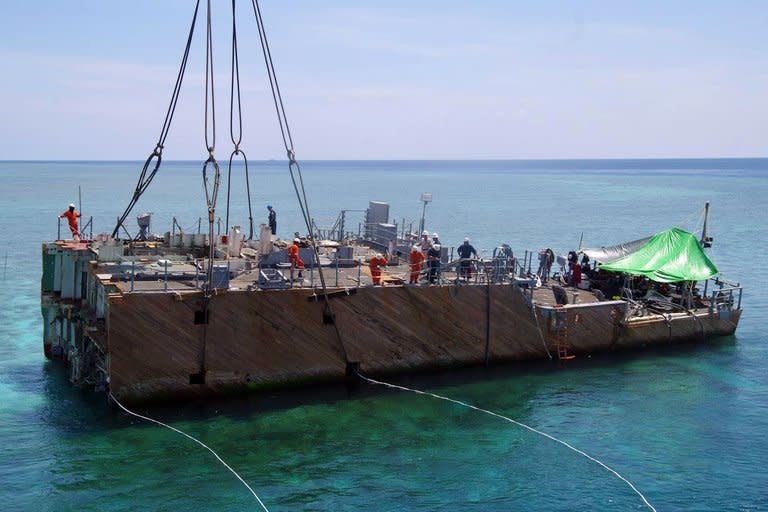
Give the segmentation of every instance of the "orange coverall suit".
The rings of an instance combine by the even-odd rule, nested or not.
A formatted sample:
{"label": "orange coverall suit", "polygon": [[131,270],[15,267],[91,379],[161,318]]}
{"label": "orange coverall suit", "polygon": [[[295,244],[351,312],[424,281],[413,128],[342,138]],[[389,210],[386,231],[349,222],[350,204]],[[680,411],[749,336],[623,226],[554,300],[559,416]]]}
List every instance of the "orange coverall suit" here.
{"label": "orange coverall suit", "polygon": [[67,218],[69,227],[74,238],[75,237],[79,237],[78,224],[78,217],[80,217],[80,213],[75,210],[67,210],[58,217],[63,218]]}
{"label": "orange coverall suit", "polygon": [[381,271],[379,267],[387,265],[388,261],[384,257],[378,258],[375,256],[370,259],[370,268],[372,279],[374,285],[380,285],[381,279]]}
{"label": "orange coverall suit", "polygon": [[301,272],[304,268],[304,264],[303,260],[299,257],[299,246],[295,243],[288,248],[288,258],[291,264],[291,274],[295,268]]}
{"label": "orange coverall suit", "polygon": [[422,269],[422,265],[425,260],[425,257],[423,253],[419,251],[411,251],[409,254],[409,259],[411,266],[410,278],[409,282],[410,284],[417,283],[419,275]]}

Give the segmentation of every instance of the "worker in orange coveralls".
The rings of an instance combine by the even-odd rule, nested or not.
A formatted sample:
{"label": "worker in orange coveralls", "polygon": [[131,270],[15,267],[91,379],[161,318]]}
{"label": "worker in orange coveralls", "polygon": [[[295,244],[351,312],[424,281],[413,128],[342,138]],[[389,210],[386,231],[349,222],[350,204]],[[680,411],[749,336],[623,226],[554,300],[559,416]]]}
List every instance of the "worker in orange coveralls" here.
{"label": "worker in orange coveralls", "polygon": [[374,287],[381,284],[381,273],[380,266],[386,266],[388,262],[381,253],[371,258],[369,264],[373,283]]}
{"label": "worker in orange coveralls", "polygon": [[82,215],[75,210],[75,203],[70,203],[67,211],[63,212],[58,218],[67,218],[69,227],[71,231],[74,240],[79,242],[80,236],[78,229],[78,218]]}
{"label": "worker in orange coveralls", "polygon": [[290,270],[291,272],[291,277],[293,276],[294,268],[298,269],[298,278],[302,278],[302,271],[304,268],[304,264],[303,260],[299,257],[299,244],[300,240],[297,238],[295,238],[293,243],[288,249],[288,258],[291,264]]}
{"label": "worker in orange coveralls", "polygon": [[421,252],[420,247],[415,244],[411,249],[409,256],[409,260],[411,267],[410,277],[409,284],[414,284],[418,282],[418,279],[421,272],[423,263],[425,260],[425,256],[423,252]]}

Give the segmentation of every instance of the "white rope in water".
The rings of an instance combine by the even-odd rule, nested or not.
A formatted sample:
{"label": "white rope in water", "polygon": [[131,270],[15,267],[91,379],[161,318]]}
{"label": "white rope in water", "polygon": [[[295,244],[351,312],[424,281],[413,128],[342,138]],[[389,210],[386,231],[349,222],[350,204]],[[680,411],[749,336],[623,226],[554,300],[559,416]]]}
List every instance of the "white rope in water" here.
{"label": "white rope in water", "polygon": [[216,453],[215,451],[205,444],[192,436],[174,427],[157,420],[134,412],[128,409],[111,393],[109,393],[110,398],[124,411],[130,415],[151,422],[169,429],[193,441],[206,449],[213,454],[215,458],[231,472],[251,493],[265,512],[269,512],[267,508],[260,498],[243,478]]}
{"label": "white rope in water", "polygon": [[384,382],[378,381],[364,376],[359,373],[357,375],[362,379],[370,383],[384,386],[386,387],[428,396],[460,405],[504,420],[554,441],[598,464],[624,482],[639,496],[647,507],[654,512],[656,512],[656,510],[639,490],[628,480],[616,471],[594,457],[562,440],[558,439],[551,435],[536,429],[525,424],[505,416],[461,401],[432,393]]}

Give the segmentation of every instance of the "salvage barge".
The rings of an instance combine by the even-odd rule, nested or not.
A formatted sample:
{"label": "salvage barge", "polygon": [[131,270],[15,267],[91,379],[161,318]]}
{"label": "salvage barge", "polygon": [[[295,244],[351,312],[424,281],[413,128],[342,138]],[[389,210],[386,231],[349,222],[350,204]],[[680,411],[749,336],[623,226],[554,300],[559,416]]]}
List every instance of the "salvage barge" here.
{"label": "salvage barge", "polygon": [[42,306],[44,355],[67,362],[72,383],[109,391],[125,403],[132,403],[231,393],[248,390],[341,381],[358,370],[371,376],[539,359],[568,359],[594,353],[694,341],[735,333],[741,314],[741,287],[716,278],[662,295],[649,289],[641,298],[630,288],[637,279],[622,273],[618,296],[600,290],[599,272],[588,286],[568,287],[566,275],[559,275],[542,284],[527,255],[521,262],[501,253],[485,260],[473,260],[471,275],[458,277],[458,262],[442,257],[439,279],[434,283],[405,284],[410,267],[393,254],[380,286],[373,286],[365,260],[382,249],[366,240],[318,243],[319,258],[313,260],[312,247],[304,261],[323,264],[325,294],[315,265],[308,264],[301,279],[288,275],[286,250],[270,240],[268,246],[220,236],[216,240],[210,299],[204,298],[206,256],[210,248],[204,236],[167,235],[154,240],[124,241],[108,238],[92,241],[59,240],[43,244]]}

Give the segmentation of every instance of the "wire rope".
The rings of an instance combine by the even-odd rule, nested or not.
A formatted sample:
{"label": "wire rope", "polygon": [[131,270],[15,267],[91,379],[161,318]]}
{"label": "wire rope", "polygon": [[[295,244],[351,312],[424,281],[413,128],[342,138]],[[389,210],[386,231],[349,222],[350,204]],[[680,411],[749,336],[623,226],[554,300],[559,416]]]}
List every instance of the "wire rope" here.
{"label": "wire rope", "polygon": [[[118,219],[111,236],[116,239],[121,227],[137,202],[154,178],[160,167],[162,160],[162,153],[165,141],[169,132],[180,93],[186,69],[200,4],[200,0],[197,0],[194,11],[182,59],[171,98],[156,146],[146,160],[140,173],[138,181],[132,197],[124,212]],[[153,161],[155,162],[152,171],[147,174]]]}
{"label": "wire rope", "polygon": [[[232,0],[232,38],[230,96],[230,137],[234,148],[229,159],[227,182],[227,194],[225,232],[229,233],[229,218],[231,191],[231,185],[232,163],[235,156],[242,155],[245,169],[246,193],[247,197],[249,220],[249,240],[253,239],[253,217],[248,164],[247,157],[240,147],[242,140],[242,110],[239,65],[239,56],[237,39],[236,10],[235,0]],[[235,111],[237,115],[237,130],[235,130]]]}
{"label": "wire rope", "polygon": [[458,400],[433,393],[403,386],[376,380],[365,376],[358,372],[357,375],[363,380],[369,383],[403,391],[412,392],[416,394],[427,396],[453,403],[501,419],[556,442],[595,463],[599,465],[625,483],[638,495],[646,506],[654,512],[656,512],[656,510],[634,484],[610,467],[601,461],[585,452],[577,448],[565,441],[559,439],[552,435],[513,419],[495,412]]}
{"label": "wire rope", "polygon": [[125,406],[110,392],[109,397],[125,412],[130,415],[149,422],[153,423],[171,430],[198,444],[207,450],[225,467],[244,485],[257,501],[264,511],[268,512],[268,509],[261,499],[247,482],[226,462],[211,448],[203,442],[181,430],[155,419],[135,412],[129,409]]}
{"label": "wire rope", "polygon": [[[343,339],[336,323],[331,304],[329,299],[325,277],[320,264],[319,254],[314,238],[311,217],[300,165],[296,159],[294,146],[276,73],[258,0],[252,0],[252,6],[258,29],[261,46],[281,134],[289,163],[289,172],[312,247],[314,262],[318,269],[318,273],[321,283],[325,307],[325,314],[331,319],[342,353],[345,362],[349,363],[348,355]],[[298,183],[295,179],[298,175]]]}

